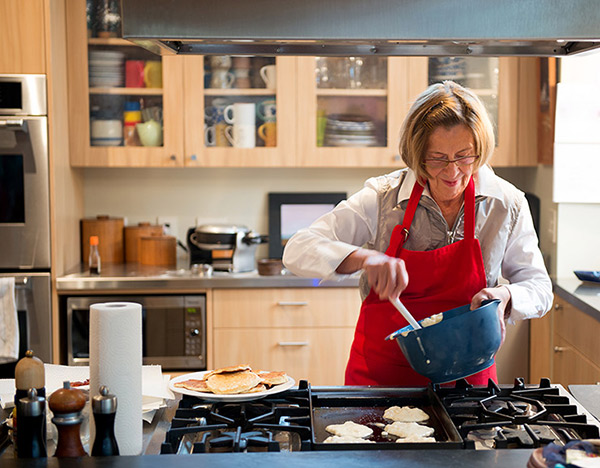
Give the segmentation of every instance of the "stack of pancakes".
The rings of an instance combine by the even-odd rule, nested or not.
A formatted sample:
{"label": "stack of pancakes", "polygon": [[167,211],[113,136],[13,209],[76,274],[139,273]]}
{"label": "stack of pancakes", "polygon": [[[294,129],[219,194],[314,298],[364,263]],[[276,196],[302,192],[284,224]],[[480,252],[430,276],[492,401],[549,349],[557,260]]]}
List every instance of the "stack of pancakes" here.
{"label": "stack of pancakes", "polygon": [[252,370],[249,365],[239,365],[213,370],[203,375],[202,379],[190,379],[185,381],[174,383],[174,386],[198,392],[208,392],[216,394],[231,394],[252,393],[265,391],[274,386],[287,382],[287,376],[285,372],[281,371],[276,371]]}

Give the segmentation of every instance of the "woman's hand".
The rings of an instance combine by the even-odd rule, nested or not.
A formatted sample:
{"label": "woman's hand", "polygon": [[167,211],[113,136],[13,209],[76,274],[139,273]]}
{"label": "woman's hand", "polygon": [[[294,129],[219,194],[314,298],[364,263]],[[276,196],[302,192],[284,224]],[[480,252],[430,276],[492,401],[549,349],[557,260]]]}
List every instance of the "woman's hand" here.
{"label": "woman's hand", "polygon": [[507,311],[510,311],[510,305],[511,295],[509,289],[504,286],[500,286],[492,288],[484,288],[475,295],[473,296],[470,308],[472,310],[480,307],[483,301],[490,299],[498,299],[501,301],[497,310],[501,328],[501,347],[505,340],[506,328],[505,321],[508,317]]}
{"label": "woman's hand", "polygon": [[380,252],[378,255],[370,256],[366,258],[363,264],[363,269],[367,275],[368,282],[371,287],[378,295],[381,300],[392,298],[398,298],[402,292],[407,286],[409,280],[404,261],[398,258],[390,257]]}
{"label": "woman's hand", "polygon": [[391,298],[398,298],[404,289],[407,287],[409,278],[404,261],[398,258],[391,257],[378,251],[360,248],[350,254],[338,267],[335,271],[341,274],[349,274],[362,269],[366,272],[369,286],[378,294],[381,300],[385,300]]}

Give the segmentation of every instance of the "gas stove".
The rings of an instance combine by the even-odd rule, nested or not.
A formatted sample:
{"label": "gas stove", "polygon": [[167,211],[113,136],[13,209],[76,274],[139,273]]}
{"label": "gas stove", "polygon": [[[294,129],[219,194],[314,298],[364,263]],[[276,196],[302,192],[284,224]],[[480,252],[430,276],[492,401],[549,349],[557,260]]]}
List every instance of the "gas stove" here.
{"label": "gas stove", "polygon": [[[223,452],[358,450],[451,449],[483,450],[543,447],[552,442],[563,445],[572,440],[598,438],[600,424],[592,417],[559,385],[552,385],[548,379],[542,379],[539,385],[525,385],[523,379],[516,379],[513,385],[498,385],[490,381],[486,387],[473,387],[464,380],[457,381],[453,386],[432,385],[425,388],[344,387],[311,387],[307,381],[300,381],[298,387],[263,399],[237,403],[222,402],[212,403],[190,396],[183,395],[161,448],[162,454],[193,454]],[[383,411],[391,406],[413,406],[421,408],[431,417],[427,424],[434,428],[436,442],[412,442],[398,443],[384,432]],[[323,442],[330,435],[324,428],[330,424],[338,424],[349,420],[370,427],[374,430],[369,442],[332,444]]]}

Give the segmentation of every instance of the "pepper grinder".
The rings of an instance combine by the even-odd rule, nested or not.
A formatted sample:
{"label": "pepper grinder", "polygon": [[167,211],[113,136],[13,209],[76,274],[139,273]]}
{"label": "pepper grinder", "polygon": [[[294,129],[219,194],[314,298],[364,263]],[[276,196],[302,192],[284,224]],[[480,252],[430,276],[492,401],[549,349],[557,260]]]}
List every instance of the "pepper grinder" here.
{"label": "pepper grinder", "polygon": [[69,381],[65,381],[62,389],[57,390],[49,397],[49,406],[54,414],[52,421],[56,426],[58,431],[58,441],[56,451],[54,456],[59,457],[79,457],[87,455],[82,445],[80,437],[80,428],[83,421],[82,412],[86,402],[86,399],[82,391],[71,387]]}
{"label": "pepper grinder", "polygon": [[115,395],[109,394],[109,390],[107,386],[101,386],[99,389],[99,395],[95,395],[92,400],[92,408],[95,425],[95,438],[91,454],[93,456],[110,456],[119,455],[119,450],[115,436],[114,427],[117,405],[117,400]]}
{"label": "pepper grinder", "polygon": [[[16,390],[14,398],[14,403],[16,410],[13,414],[13,427],[17,428],[15,435],[15,446],[19,449],[18,435],[20,426],[18,414],[19,412],[20,400],[28,397],[29,390],[35,388],[38,397],[45,398],[46,394],[45,387],[45,371],[43,362],[35,356],[32,350],[27,350],[24,357],[19,360],[15,367],[15,384]],[[41,431],[41,435],[45,442],[46,436],[46,421],[44,417]]]}
{"label": "pepper grinder", "polygon": [[28,396],[19,400],[17,408],[18,417],[17,420],[17,454],[19,458],[42,458],[47,456],[46,447],[46,440],[45,421],[46,417],[45,406],[46,398],[38,396],[35,387],[28,390]]}
{"label": "pepper grinder", "polygon": [[19,400],[28,396],[28,390],[35,387],[38,397],[45,397],[45,371],[43,362],[39,358],[35,357],[32,350],[27,350],[24,357],[16,364],[15,371],[15,384],[16,390],[14,402],[16,407]]}

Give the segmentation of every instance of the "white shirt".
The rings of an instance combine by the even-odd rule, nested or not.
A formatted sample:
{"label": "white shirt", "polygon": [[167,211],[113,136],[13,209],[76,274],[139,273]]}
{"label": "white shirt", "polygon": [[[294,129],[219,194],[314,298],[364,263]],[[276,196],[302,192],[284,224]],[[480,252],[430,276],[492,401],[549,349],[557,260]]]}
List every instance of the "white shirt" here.
{"label": "white shirt", "polygon": [[[552,285],[543,261],[528,204],[524,198],[524,194],[509,183],[495,175],[490,167],[482,166],[475,177],[475,191],[477,208],[475,234],[481,245],[488,287],[496,287],[501,276],[509,282],[508,287],[511,294],[511,306],[509,322],[543,316],[550,308],[553,300]],[[380,191],[384,182],[398,185],[401,174],[406,173],[398,192],[398,205],[402,215],[416,179],[415,174],[408,168],[382,176],[368,179],[362,189],[321,217],[310,226],[297,232],[286,244],[283,259],[284,264],[292,273],[301,276],[334,280],[346,276],[337,274],[335,270],[345,258],[360,247],[375,242],[380,224],[379,215]],[[461,239],[462,235],[458,221],[454,228],[448,227],[426,186],[419,204],[428,208],[429,212],[424,216],[425,210],[421,210],[421,218],[417,224],[418,210],[409,238],[413,238],[417,247],[406,244],[406,248],[414,250],[428,250],[442,246],[435,244],[422,245],[424,240],[439,232],[447,233],[445,245]]]}

